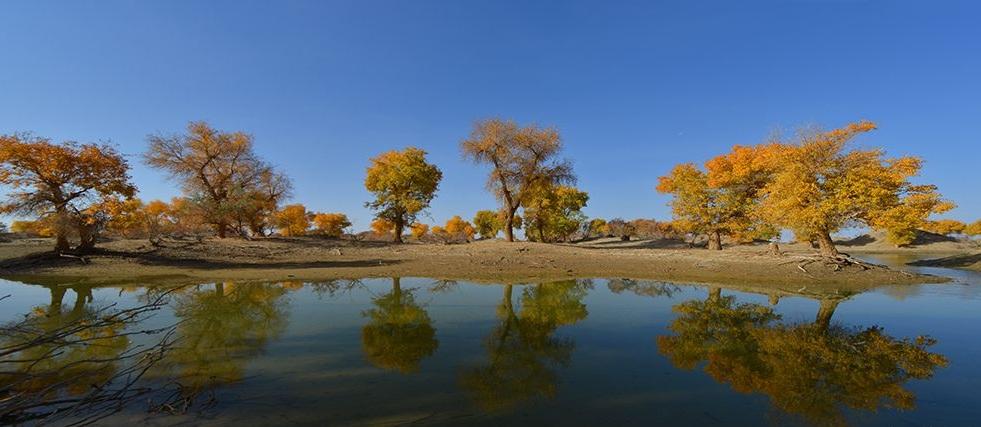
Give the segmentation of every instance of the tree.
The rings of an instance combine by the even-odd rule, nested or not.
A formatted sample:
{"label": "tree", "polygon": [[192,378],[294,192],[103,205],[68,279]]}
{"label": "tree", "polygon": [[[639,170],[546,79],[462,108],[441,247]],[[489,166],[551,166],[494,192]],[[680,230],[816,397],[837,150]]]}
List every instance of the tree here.
{"label": "tree", "polygon": [[675,219],[684,221],[692,233],[708,235],[708,249],[722,250],[721,239],[724,234],[740,241],[749,241],[759,238],[771,238],[778,234],[776,229],[764,221],[756,214],[763,187],[768,183],[772,174],[773,156],[780,149],[776,143],[751,147],[735,145],[731,152],[714,158],[706,162],[707,173],[691,163],[677,165],[669,175],[660,177],[656,188],[658,192],[672,194],[671,208]]}
{"label": "tree", "polygon": [[305,206],[301,204],[292,204],[283,207],[282,209],[274,213],[274,221],[281,234],[290,237],[299,236],[303,236],[310,227],[311,214],[307,212]]}
{"label": "tree", "polygon": [[371,222],[370,226],[374,234],[379,237],[384,236],[393,232],[394,228],[394,224],[386,219],[381,218],[377,218]]}
{"label": "tree", "polygon": [[8,227],[6,223],[2,222],[0,222],[0,234],[3,234],[8,233]]}
{"label": "tree", "polygon": [[967,227],[967,224],[953,219],[941,219],[943,220],[929,221],[925,221],[922,228],[926,231],[933,233],[944,235],[957,234],[963,233]]}
{"label": "tree", "polygon": [[981,220],[978,220],[966,226],[963,232],[965,234],[972,237],[981,235]]}
{"label": "tree", "polygon": [[187,198],[175,197],[171,201],[168,207],[166,215],[170,223],[171,232],[177,235],[184,236],[190,235],[194,236],[201,237],[206,233],[209,226],[206,219],[206,215],[200,205]]}
{"label": "tree", "polygon": [[411,234],[414,238],[418,240],[424,237],[429,231],[429,226],[426,224],[420,222],[416,222],[411,225],[410,230],[411,228]]}
{"label": "tree", "polygon": [[609,234],[609,230],[608,226],[607,221],[601,218],[593,218],[589,223],[587,232],[589,237],[600,237],[605,236]]}
{"label": "tree", "polygon": [[475,215],[473,219],[473,223],[481,239],[485,239],[494,238],[502,228],[502,224],[500,220],[498,212],[490,210],[480,210]]}
{"label": "tree", "polygon": [[472,224],[464,220],[459,216],[455,216],[446,222],[444,228],[445,232],[455,239],[459,240],[468,241],[472,240],[475,234],[475,230]]}
{"label": "tree", "polygon": [[791,229],[797,236],[818,241],[822,256],[835,257],[839,255],[830,235],[845,226],[869,226],[874,229],[885,230],[890,241],[898,245],[908,244],[912,241],[915,229],[919,228],[930,214],[943,212],[952,208],[953,204],[942,200],[934,185],[914,185],[908,180],[919,173],[921,160],[915,157],[885,158],[882,149],[860,150],[846,150],[848,142],[858,135],[876,129],[875,123],[863,121],[830,131],[806,134],[802,133],[797,144],[788,144],[774,157],[775,169],[773,177],[764,187],[760,213],[773,224]]}
{"label": "tree", "polygon": [[254,233],[261,234],[266,217],[274,211],[279,202],[289,195],[291,188],[290,180],[256,155],[253,149],[253,139],[250,135],[240,132],[227,133],[214,129],[205,122],[193,122],[188,125],[186,134],[171,136],[154,135],[149,137],[149,148],[143,159],[149,166],[167,171],[171,177],[180,181],[188,198],[200,208],[205,222],[213,227],[218,237],[223,238],[237,224],[237,233],[244,234],[248,228]]}
{"label": "tree", "polygon": [[442,172],[435,166],[426,161],[426,152],[418,148],[410,147],[400,151],[389,151],[371,159],[371,163],[367,170],[367,175],[364,186],[375,195],[375,199],[365,205],[376,211],[376,217],[388,221],[393,225],[395,243],[402,243],[403,228],[415,222],[417,214],[429,207],[430,203],[434,197],[442,177]]}
{"label": "tree", "polygon": [[344,230],[352,225],[347,216],[342,213],[318,213],[314,215],[313,220],[314,226],[318,233],[328,237],[339,238],[344,232]]}
{"label": "tree", "polygon": [[[0,136],[0,184],[11,188],[7,200],[0,202],[0,214],[20,214],[33,215],[50,220],[54,227],[56,238],[55,251],[66,251],[70,249],[68,231],[73,228],[83,234],[87,231],[79,226],[87,226],[86,212],[102,200],[116,198],[132,198],[136,192],[136,187],[130,183],[129,167],[125,159],[114,149],[108,145],[80,144],[73,142],[55,144],[46,139],[23,135]],[[83,241],[77,249],[86,251],[95,242],[80,235]]]}
{"label": "tree", "polygon": [[636,231],[633,224],[621,218],[614,218],[607,222],[606,226],[609,234],[613,236],[621,238],[622,241],[629,241],[636,233]]}
{"label": "tree", "polygon": [[560,240],[569,240],[573,234],[581,230],[587,218],[580,210],[586,206],[589,197],[587,193],[570,186],[555,186],[547,185],[537,190],[527,199],[524,211],[526,231],[530,239],[542,242],[552,242]]}
{"label": "tree", "polygon": [[469,138],[461,142],[461,150],[464,157],[476,163],[490,164],[493,168],[488,179],[487,186],[501,201],[504,215],[503,228],[506,240],[510,242],[514,242],[515,214],[540,186],[570,184],[575,182],[571,164],[568,160],[558,158],[562,145],[558,131],[553,128],[543,128],[533,125],[521,127],[514,122],[497,119],[488,119],[476,122]]}

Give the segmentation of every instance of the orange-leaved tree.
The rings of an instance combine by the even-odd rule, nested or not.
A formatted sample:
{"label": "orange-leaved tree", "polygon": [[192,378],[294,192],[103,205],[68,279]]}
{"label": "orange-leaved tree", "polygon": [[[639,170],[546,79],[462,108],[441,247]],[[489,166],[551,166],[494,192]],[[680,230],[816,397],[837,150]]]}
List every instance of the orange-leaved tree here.
{"label": "orange-leaved tree", "polygon": [[[0,184],[11,189],[6,200],[0,203],[0,213],[32,215],[49,220],[54,227],[56,238],[56,251],[65,251],[70,249],[68,234],[72,228],[82,233],[87,221],[86,211],[103,200],[115,198],[132,199],[137,189],[130,181],[129,167],[122,155],[109,145],[83,144],[72,142],[56,144],[47,139],[22,134],[0,136]],[[86,236],[82,236],[78,250],[90,249],[94,242],[88,235],[85,227]]]}
{"label": "orange-leaved tree", "polygon": [[769,238],[778,234],[776,229],[756,215],[756,210],[763,188],[768,182],[773,171],[772,159],[781,149],[776,143],[756,146],[734,146],[731,152],[714,158],[706,162],[706,172],[691,163],[677,165],[668,176],[660,176],[657,191],[673,195],[671,206],[675,220],[683,221],[692,233],[708,235],[708,249],[722,249],[721,236],[726,235],[740,241],[747,241],[759,238]]}
{"label": "orange-leaved tree", "polygon": [[366,206],[376,211],[376,217],[391,222],[395,242],[401,243],[404,228],[414,223],[418,214],[428,208],[437,190],[443,174],[436,166],[426,162],[426,152],[418,148],[410,147],[400,151],[389,151],[371,159],[371,163],[367,169],[365,184],[366,189],[374,194],[375,200],[366,203]]}
{"label": "orange-leaved tree", "polygon": [[352,225],[350,221],[346,215],[342,213],[316,213],[313,218],[314,227],[319,234],[329,237],[338,238],[345,232],[343,231]]}
{"label": "orange-leaved tree", "polygon": [[412,236],[416,239],[420,239],[426,235],[429,231],[429,227],[426,223],[416,222],[410,226]]}
{"label": "orange-leaved tree", "polygon": [[292,204],[285,206],[281,209],[275,212],[273,216],[275,224],[282,235],[292,237],[305,235],[310,226],[311,215],[302,204]]}
{"label": "orange-leaved tree", "polygon": [[507,241],[514,241],[515,216],[518,209],[526,203],[536,189],[545,186],[575,183],[575,178],[570,161],[558,158],[562,147],[560,135],[555,128],[543,128],[533,125],[523,127],[510,120],[488,119],[476,122],[470,136],[461,142],[461,150],[464,157],[477,163],[490,164],[493,168],[488,178],[487,187],[501,200],[504,217],[502,227]]}
{"label": "orange-leaved tree", "polygon": [[773,224],[791,229],[798,238],[817,240],[823,256],[834,257],[839,255],[830,235],[846,226],[865,226],[886,231],[888,239],[899,246],[912,242],[915,229],[919,228],[930,214],[943,212],[952,208],[953,204],[942,199],[935,186],[912,184],[909,179],[918,174],[922,161],[916,157],[886,158],[882,149],[848,150],[848,142],[858,135],[874,130],[877,125],[868,121],[860,121],[839,129],[823,132],[802,133],[796,143],[786,144],[779,156],[774,156],[775,170],[772,178],[764,188],[759,212]]}
{"label": "orange-leaved tree", "polygon": [[379,237],[391,234],[395,228],[393,223],[383,218],[376,218],[371,222],[370,226],[374,234]]}
{"label": "orange-leaved tree", "polygon": [[444,227],[445,232],[453,238],[468,241],[472,240],[476,232],[474,226],[457,215],[447,221]]}

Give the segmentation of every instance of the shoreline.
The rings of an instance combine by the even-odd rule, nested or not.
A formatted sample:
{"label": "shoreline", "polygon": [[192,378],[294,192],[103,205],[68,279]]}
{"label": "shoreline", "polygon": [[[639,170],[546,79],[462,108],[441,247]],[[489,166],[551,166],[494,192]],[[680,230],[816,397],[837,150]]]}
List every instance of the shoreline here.
{"label": "shoreline", "polygon": [[813,259],[813,251],[790,248],[780,256],[768,254],[765,246],[734,246],[721,251],[681,248],[615,248],[584,245],[559,245],[524,242],[482,241],[466,244],[391,244],[379,242],[361,242],[308,237],[304,238],[268,238],[249,241],[236,239],[207,239],[201,242],[168,240],[160,247],[154,247],[144,240],[117,240],[104,243],[99,251],[83,260],[75,258],[62,258],[46,250],[42,241],[8,243],[0,246],[0,277],[26,282],[71,283],[88,285],[182,283],[224,280],[308,281],[381,277],[419,277],[480,282],[509,283],[543,282],[577,278],[624,278],[689,284],[716,285],[793,293],[841,294],[859,292],[881,286],[947,282],[945,277],[910,273],[879,266],[848,265],[840,266]]}

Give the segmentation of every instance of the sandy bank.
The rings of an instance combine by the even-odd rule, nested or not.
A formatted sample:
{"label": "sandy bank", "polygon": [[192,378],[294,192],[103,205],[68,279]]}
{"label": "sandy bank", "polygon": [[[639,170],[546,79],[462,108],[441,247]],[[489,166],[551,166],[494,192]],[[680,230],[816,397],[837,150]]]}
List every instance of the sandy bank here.
{"label": "sandy bank", "polygon": [[911,274],[891,269],[856,265],[840,266],[812,259],[813,251],[792,249],[779,256],[769,255],[764,246],[742,246],[719,251],[683,248],[607,247],[600,245],[555,245],[521,242],[486,241],[454,245],[417,244],[395,245],[376,242],[356,242],[316,238],[268,238],[251,241],[234,239],[195,241],[167,241],[160,247],[154,247],[144,240],[121,240],[103,243],[100,252],[85,259],[60,258],[47,252],[49,242],[34,240],[17,241],[0,244],[0,276],[14,278],[96,284],[110,284],[167,281],[248,280],[319,280],[337,278],[409,276],[508,283],[591,277],[627,278],[696,283],[705,283],[778,290],[797,293],[859,292],[879,285],[942,282],[944,278]]}

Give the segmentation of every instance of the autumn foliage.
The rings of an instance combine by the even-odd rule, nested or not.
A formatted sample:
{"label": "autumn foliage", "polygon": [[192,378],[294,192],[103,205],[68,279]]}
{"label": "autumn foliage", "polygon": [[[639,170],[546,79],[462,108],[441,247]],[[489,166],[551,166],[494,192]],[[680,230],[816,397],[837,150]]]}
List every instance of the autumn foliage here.
{"label": "autumn foliage", "polygon": [[275,212],[273,216],[275,224],[281,235],[291,237],[300,236],[304,236],[310,227],[313,214],[308,212],[303,204],[290,204]]}
{"label": "autumn foliage", "polygon": [[400,151],[389,151],[371,159],[371,163],[367,170],[365,185],[366,189],[375,195],[375,199],[365,204],[376,212],[376,217],[391,224],[395,243],[401,243],[404,228],[414,223],[418,214],[428,208],[437,191],[443,173],[435,166],[425,161],[426,152],[418,148],[410,147]]}
{"label": "autumn foliage", "polygon": [[47,139],[24,135],[0,136],[0,185],[10,188],[7,199],[0,203],[0,214],[18,214],[35,216],[44,219],[54,231],[57,252],[70,249],[69,233],[74,230],[80,239],[77,250],[84,251],[93,249],[98,233],[105,224],[105,215],[101,212],[102,204],[115,199],[129,199],[135,195],[136,187],[130,183],[128,163],[117,151],[108,145],[82,144],[71,142],[56,144]]}
{"label": "autumn foliage", "polygon": [[544,187],[575,183],[575,179],[570,162],[558,157],[562,147],[560,135],[555,128],[543,128],[533,125],[523,127],[511,120],[489,119],[476,122],[470,136],[461,143],[461,150],[464,157],[478,164],[488,164],[493,168],[488,178],[487,186],[500,200],[504,217],[502,227],[507,241],[514,241],[515,216],[518,209],[526,206],[535,192]]}
{"label": "autumn foliage", "polygon": [[857,136],[875,129],[874,123],[862,121],[832,131],[803,133],[794,141],[768,143],[751,147],[735,146],[731,152],[710,160],[703,171],[693,164],[677,165],[668,176],[660,177],[657,191],[674,195],[671,205],[676,219],[692,232],[709,236],[709,248],[721,249],[721,236],[729,236],[738,242],[775,237],[779,229],[790,229],[800,239],[818,242],[824,256],[838,256],[830,235],[844,227],[866,226],[886,232],[889,240],[898,246],[912,243],[916,229],[926,226],[929,215],[950,210],[954,206],[940,197],[935,186],[914,184],[909,181],[918,174],[922,162],[916,157],[886,158],[882,149],[857,150],[848,148],[848,143]]}
{"label": "autumn foliage", "polygon": [[230,232],[243,235],[264,235],[279,205],[291,192],[292,184],[289,178],[258,157],[253,149],[253,138],[244,132],[222,132],[203,122],[193,122],[188,125],[186,134],[172,136],[156,135],[149,137],[149,149],[143,158],[149,166],[166,171],[182,185],[185,195],[199,210],[206,223],[212,226],[219,237],[225,237]]}
{"label": "autumn foliage", "polygon": [[823,255],[838,256],[830,235],[843,227],[861,225],[885,231],[890,241],[897,245],[904,245],[913,241],[915,230],[923,225],[929,215],[946,211],[952,208],[953,204],[942,199],[934,185],[917,185],[909,181],[919,173],[922,161],[915,157],[886,158],[882,149],[848,150],[848,143],[858,135],[874,130],[876,126],[872,122],[861,121],[836,130],[801,135],[798,142],[783,144],[778,156],[774,156],[775,168],[773,175],[762,190],[763,196],[759,209],[760,215],[774,225],[791,229],[797,235],[818,241]]}
{"label": "autumn foliage", "polygon": [[337,238],[342,236],[344,230],[352,225],[350,221],[346,215],[342,213],[318,213],[313,216],[313,224],[317,233],[324,236]]}

